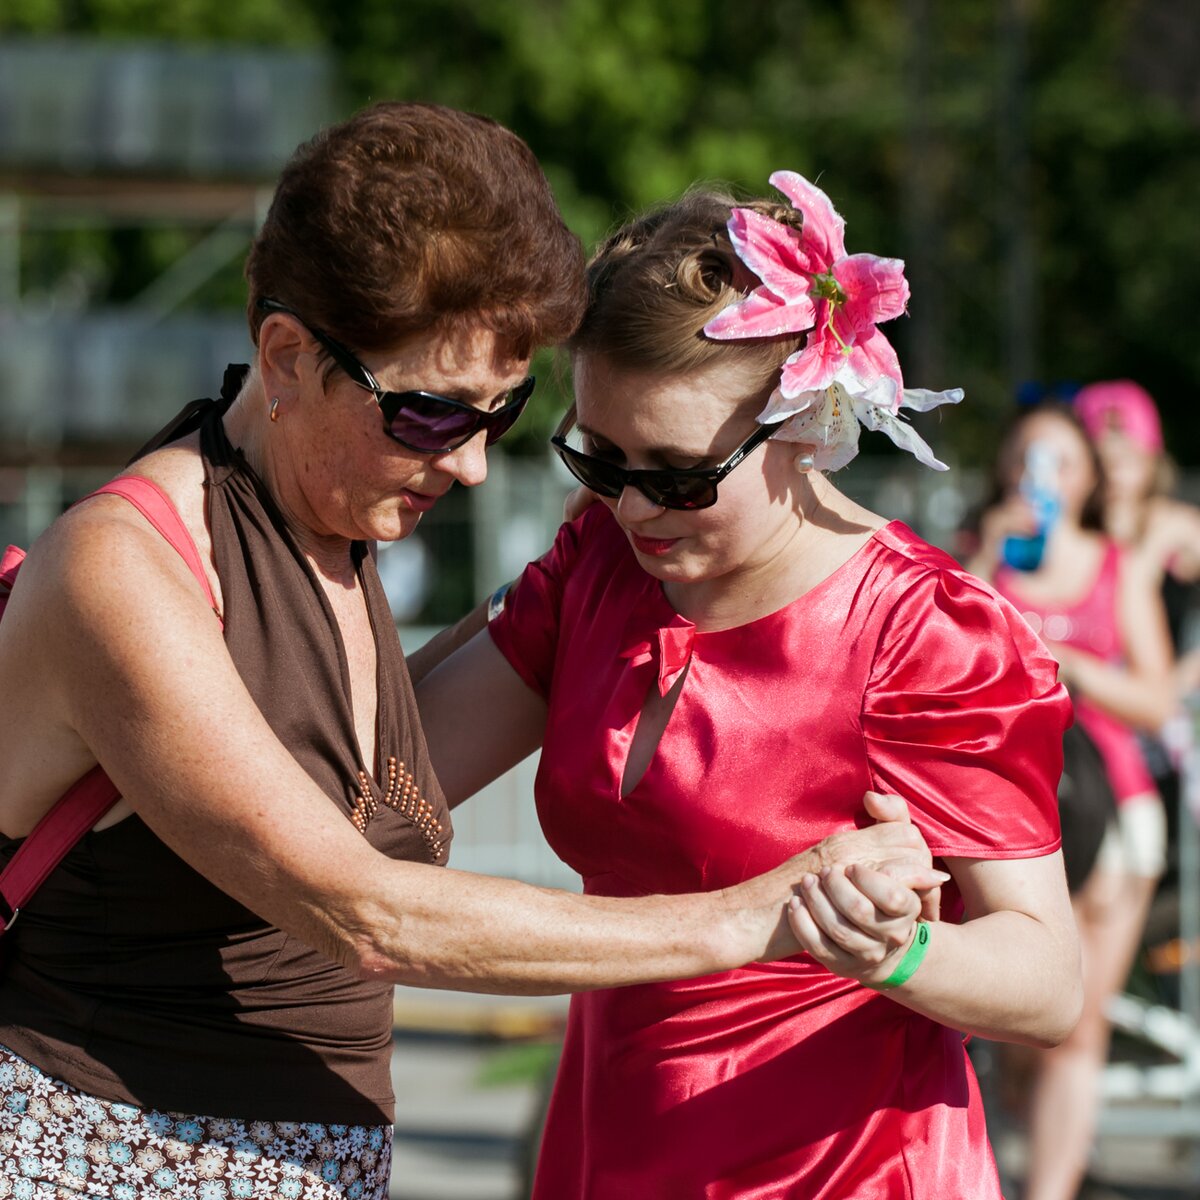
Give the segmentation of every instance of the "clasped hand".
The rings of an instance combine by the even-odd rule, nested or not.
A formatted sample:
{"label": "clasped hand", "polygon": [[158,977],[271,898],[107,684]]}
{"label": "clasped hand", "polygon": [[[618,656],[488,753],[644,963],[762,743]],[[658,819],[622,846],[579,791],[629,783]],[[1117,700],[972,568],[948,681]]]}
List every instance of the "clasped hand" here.
{"label": "clasped hand", "polygon": [[899,797],[867,793],[864,801],[868,813],[877,823],[866,828],[832,835],[815,847],[821,866],[804,874],[788,908],[788,923],[801,948],[835,974],[874,985],[887,978],[914,939],[917,919],[937,920],[941,887],[951,876],[933,868],[930,853],[920,832],[909,822],[907,807]]}

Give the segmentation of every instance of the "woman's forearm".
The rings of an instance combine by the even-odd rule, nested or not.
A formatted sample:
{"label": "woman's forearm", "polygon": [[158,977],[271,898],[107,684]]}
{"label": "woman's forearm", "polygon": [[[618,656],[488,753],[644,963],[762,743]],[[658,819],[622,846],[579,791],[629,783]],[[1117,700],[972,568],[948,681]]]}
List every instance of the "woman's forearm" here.
{"label": "woman's forearm", "polygon": [[421,986],[516,994],[552,993],[696,976],[795,954],[799,948],[786,920],[786,906],[803,876],[835,863],[864,862],[883,864],[902,887],[932,887],[939,881],[920,833],[901,818],[835,834],[769,872],[720,891],[675,896],[609,897],[580,895],[462,872],[394,862],[377,872],[369,889],[347,884],[339,903],[325,908],[327,935],[342,961],[371,977]]}
{"label": "woman's forearm", "polygon": [[895,1001],[955,1029],[1000,1040],[1051,1046],[1064,1038],[1078,1018],[1081,998],[1078,940],[1059,853],[1029,859],[995,860],[950,859],[945,862],[958,884],[971,919],[961,925],[936,922],[924,927],[916,923],[917,907],[877,872],[835,869],[803,882],[798,900],[791,905],[790,922],[805,949],[835,973],[880,990]]}
{"label": "woman's forearm", "polygon": [[1048,1047],[1062,1042],[1079,1018],[1082,1000],[1078,946],[1072,934],[1055,930],[1025,913],[1007,911],[992,913],[961,925],[937,924],[931,928],[928,952],[909,982],[884,993],[906,1007],[963,1032],[998,1040]]}
{"label": "woman's forearm", "polygon": [[586,896],[451,870],[430,871],[394,863],[387,882],[366,898],[360,896],[334,936],[350,954],[349,964],[367,977],[419,986],[490,993],[548,994],[700,975],[733,968],[775,950],[779,955],[796,951],[779,934],[788,889],[779,881],[770,896],[744,897],[722,893],[624,898]]}

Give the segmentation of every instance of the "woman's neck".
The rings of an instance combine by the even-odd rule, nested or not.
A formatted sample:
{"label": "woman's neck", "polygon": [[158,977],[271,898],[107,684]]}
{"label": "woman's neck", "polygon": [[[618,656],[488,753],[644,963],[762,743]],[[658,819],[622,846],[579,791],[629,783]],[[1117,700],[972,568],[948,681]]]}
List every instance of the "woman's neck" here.
{"label": "woman's neck", "polygon": [[764,545],[754,559],[719,577],[692,583],[664,583],[663,590],[672,607],[702,630],[713,631],[741,626],[781,609],[812,590],[846,563],[887,522],[844,496],[824,476],[815,475],[810,490],[798,508],[796,522],[783,524],[776,537]]}
{"label": "woman's neck", "polygon": [[1150,503],[1147,498],[1132,496],[1110,496],[1105,506],[1104,519],[1107,531],[1120,542],[1131,543],[1137,540],[1143,532]]}
{"label": "woman's neck", "polygon": [[251,378],[223,416],[226,436],[265,487],[296,544],[318,574],[332,582],[352,587],[358,573],[352,553],[352,542],[342,536],[319,530],[289,467],[289,459],[281,439],[272,437],[268,409],[260,386]]}

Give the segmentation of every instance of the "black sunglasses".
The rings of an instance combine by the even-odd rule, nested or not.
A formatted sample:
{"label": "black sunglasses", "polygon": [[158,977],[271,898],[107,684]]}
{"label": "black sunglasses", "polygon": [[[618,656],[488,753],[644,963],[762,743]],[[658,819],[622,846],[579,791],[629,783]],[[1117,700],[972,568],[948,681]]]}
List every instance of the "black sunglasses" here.
{"label": "black sunglasses", "polygon": [[726,459],[715,468],[665,469],[626,469],[604,459],[581,452],[567,444],[566,435],[574,421],[574,414],[569,412],[551,439],[551,444],[571,473],[586,487],[603,497],[618,498],[626,487],[633,486],[655,505],[676,510],[696,510],[714,506],[718,497],[717,485],[756,448],[776,431],[777,425],[762,425]]}
{"label": "black sunglasses", "polygon": [[320,343],[354,384],[372,393],[383,416],[386,433],[409,450],[429,454],[445,453],[462,446],[483,429],[486,434],[486,444],[490,446],[513,426],[521,414],[534,389],[535,380],[532,375],[511,389],[502,407],[485,411],[461,401],[422,390],[395,392],[386,390],[348,348],[308,323],[290,308],[270,298],[259,298],[256,307],[265,312],[289,315],[301,322],[316,341]]}

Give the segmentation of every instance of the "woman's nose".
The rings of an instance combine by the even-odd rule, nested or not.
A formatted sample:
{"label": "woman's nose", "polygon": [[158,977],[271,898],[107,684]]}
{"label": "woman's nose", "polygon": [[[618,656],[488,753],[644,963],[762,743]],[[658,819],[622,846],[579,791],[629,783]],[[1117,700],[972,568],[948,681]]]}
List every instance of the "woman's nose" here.
{"label": "woman's nose", "polygon": [[655,503],[634,486],[626,484],[616,502],[616,510],[618,517],[627,523],[635,523],[651,519],[664,511],[664,506]]}
{"label": "woman's nose", "polygon": [[448,473],[465,486],[475,486],[483,482],[487,475],[486,446],[486,432],[482,430],[462,445],[435,457],[435,466]]}

